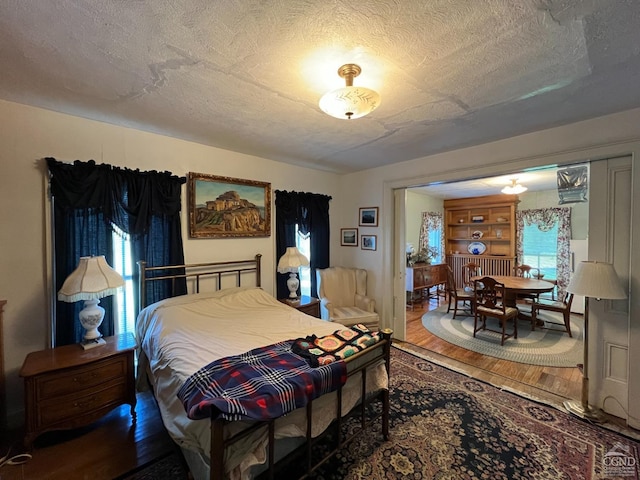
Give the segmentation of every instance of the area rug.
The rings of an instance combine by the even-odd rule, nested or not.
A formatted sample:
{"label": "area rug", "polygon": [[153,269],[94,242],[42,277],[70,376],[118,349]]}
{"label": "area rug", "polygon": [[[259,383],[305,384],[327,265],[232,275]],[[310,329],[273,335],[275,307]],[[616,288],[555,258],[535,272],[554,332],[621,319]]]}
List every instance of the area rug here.
{"label": "area rug", "polygon": [[[422,324],[429,332],[450,343],[481,354],[511,361],[533,365],[557,367],[573,367],[583,362],[583,318],[576,315],[571,315],[571,324],[572,338],[558,326],[554,326],[555,329],[537,329],[531,332],[530,323],[520,320],[518,324],[518,339],[510,338],[506,340],[504,346],[500,346],[500,334],[488,331],[479,331],[473,338],[473,316],[457,315],[455,321],[452,317],[454,312],[446,313],[447,307],[443,305],[437,309],[423,314]],[[541,319],[551,320],[556,323],[562,323],[562,316],[553,312],[545,312],[540,315]],[[494,330],[499,328],[497,319],[487,318],[487,325]]]}
{"label": "area rug", "polygon": [[[407,352],[392,348],[390,402],[390,439],[386,442],[381,435],[379,423],[374,424],[369,434],[358,438],[346,446],[343,451],[320,468],[311,478],[316,480],[463,479],[573,479],[577,480],[622,478],[631,480],[640,478],[638,469],[640,442],[578,419],[553,407],[538,403],[465,376]],[[282,479],[295,478],[294,465],[275,478]],[[165,476],[145,477],[141,473],[128,479],[169,478]],[[345,429],[359,428],[357,422],[347,422]],[[187,479],[185,475],[170,478]]]}

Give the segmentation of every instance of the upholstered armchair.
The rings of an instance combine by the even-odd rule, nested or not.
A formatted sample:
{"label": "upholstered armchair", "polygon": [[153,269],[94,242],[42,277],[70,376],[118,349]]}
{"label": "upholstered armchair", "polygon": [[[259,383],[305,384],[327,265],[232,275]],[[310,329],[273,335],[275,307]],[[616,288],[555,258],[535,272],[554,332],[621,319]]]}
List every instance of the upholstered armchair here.
{"label": "upholstered armchair", "polygon": [[379,317],[375,310],[375,300],[366,296],[367,271],[362,269],[339,267],[331,267],[329,268],[316,270],[318,294],[320,298],[321,319],[339,323],[346,326],[350,326],[360,323],[365,325],[371,330],[379,330]]}

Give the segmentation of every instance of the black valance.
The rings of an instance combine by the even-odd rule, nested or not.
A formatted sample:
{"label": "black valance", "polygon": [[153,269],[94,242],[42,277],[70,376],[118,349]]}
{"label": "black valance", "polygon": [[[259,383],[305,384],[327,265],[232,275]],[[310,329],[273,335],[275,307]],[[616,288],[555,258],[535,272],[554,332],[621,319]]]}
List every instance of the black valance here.
{"label": "black valance", "polygon": [[179,177],[167,172],[147,171],[143,172],[104,164],[97,164],[92,160],[85,162],[77,160],[71,164],[60,162],[50,157],[46,159],[50,175],[51,192],[56,201],[56,207],[65,210],[77,210],[92,209],[101,212],[106,222],[116,227],[121,231],[132,236],[137,236],[148,233],[152,216],[170,216],[178,214],[181,209],[181,185],[186,182],[186,177]]}

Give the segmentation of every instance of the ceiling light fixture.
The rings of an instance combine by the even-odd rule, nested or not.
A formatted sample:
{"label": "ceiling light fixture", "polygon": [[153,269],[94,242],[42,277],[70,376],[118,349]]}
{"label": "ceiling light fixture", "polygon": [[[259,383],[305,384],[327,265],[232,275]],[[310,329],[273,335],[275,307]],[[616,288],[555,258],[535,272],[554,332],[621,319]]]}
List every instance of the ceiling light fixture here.
{"label": "ceiling light fixture", "polygon": [[502,193],[515,195],[520,194],[526,191],[528,187],[525,187],[517,182],[517,179],[512,179],[512,181],[511,185],[508,185],[504,187],[501,191]]}
{"label": "ceiling light fixture", "polygon": [[370,113],[380,105],[380,96],[376,91],[363,87],[357,87],[353,86],[353,79],[361,73],[361,68],[355,64],[345,64],[338,69],[338,75],[345,79],[346,86],[342,88],[336,89],[327,93],[320,99],[319,106],[327,114],[340,119],[353,119],[362,117]]}

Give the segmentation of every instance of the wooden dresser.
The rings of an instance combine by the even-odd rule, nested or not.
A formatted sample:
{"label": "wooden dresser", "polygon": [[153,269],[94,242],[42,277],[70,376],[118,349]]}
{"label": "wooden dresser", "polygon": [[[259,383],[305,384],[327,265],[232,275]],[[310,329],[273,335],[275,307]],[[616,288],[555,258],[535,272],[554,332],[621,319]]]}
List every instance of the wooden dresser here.
{"label": "wooden dresser", "polygon": [[407,302],[409,306],[413,305],[414,301],[422,301],[425,290],[428,292],[430,288],[446,284],[447,280],[447,264],[416,264],[412,267],[406,267],[406,290],[408,294]]}
{"label": "wooden dresser", "polygon": [[35,438],[42,433],[51,430],[76,428],[94,422],[119,405],[130,404],[133,421],[136,420],[135,408],[136,402],[134,360],[135,341],[133,335],[127,334],[105,338],[105,345],[84,351],[78,344],[69,345],[30,353],[26,358],[19,374],[24,378],[26,429],[24,442],[26,447],[30,448]]}

